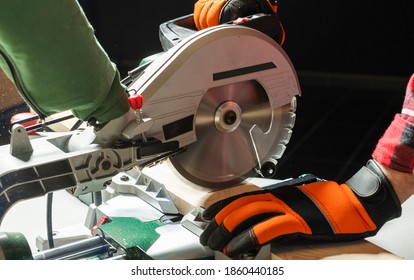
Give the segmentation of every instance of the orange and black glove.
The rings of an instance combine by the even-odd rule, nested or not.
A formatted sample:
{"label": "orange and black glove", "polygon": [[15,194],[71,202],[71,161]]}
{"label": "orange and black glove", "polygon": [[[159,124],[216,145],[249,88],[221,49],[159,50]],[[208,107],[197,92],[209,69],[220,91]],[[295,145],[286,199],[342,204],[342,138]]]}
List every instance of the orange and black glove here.
{"label": "orange and black glove", "polygon": [[274,15],[276,15],[278,6],[276,0],[199,0],[195,3],[194,10],[194,21],[198,30],[228,22],[235,20],[241,17],[244,17],[259,13],[264,13]]}
{"label": "orange and black glove", "polygon": [[301,237],[315,240],[338,241],[356,240],[375,235],[380,228],[388,221],[401,215],[401,204],[393,188],[376,163],[371,160],[349,180],[344,184],[339,185],[335,182],[319,180],[308,184],[286,185],[282,183],[269,188],[236,196],[217,202],[206,209],[203,214],[203,218],[211,221],[200,237],[200,243],[214,250],[223,251],[226,255],[233,256],[243,253],[252,252],[274,240],[286,237]]}

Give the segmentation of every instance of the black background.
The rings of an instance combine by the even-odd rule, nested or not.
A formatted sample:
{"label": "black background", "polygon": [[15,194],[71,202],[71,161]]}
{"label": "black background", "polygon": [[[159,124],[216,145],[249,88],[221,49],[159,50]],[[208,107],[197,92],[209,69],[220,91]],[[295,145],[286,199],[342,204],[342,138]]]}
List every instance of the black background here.
{"label": "black background", "polygon": [[[414,39],[414,2],[405,0],[388,1],[380,0],[349,1],[316,0],[312,1],[296,0],[279,0],[279,13],[287,34],[287,39],[284,47],[295,65],[298,71],[317,71],[362,74],[391,75],[407,76],[412,72],[414,63],[413,43]],[[81,4],[94,27],[98,38],[113,60],[117,62],[123,73],[129,65],[133,66],[133,61],[138,60],[161,50],[158,38],[158,26],[164,22],[193,12],[194,0],[154,0],[148,1],[126,0],[81,0]]]}

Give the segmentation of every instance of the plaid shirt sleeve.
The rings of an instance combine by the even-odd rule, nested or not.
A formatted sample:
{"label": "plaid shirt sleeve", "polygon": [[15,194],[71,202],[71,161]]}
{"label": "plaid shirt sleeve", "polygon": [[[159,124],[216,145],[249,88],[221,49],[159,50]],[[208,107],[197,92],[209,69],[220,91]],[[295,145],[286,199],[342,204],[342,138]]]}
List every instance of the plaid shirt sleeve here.
{"label": "plaid shirt sleeve", "polygon": [[378,142],[372,154],[372,158],[383,165],[398,171],[414,174],[413,170],[414,168],[414,73],[410,79],[407,88],[402,110],[400,114],[396,114],[392,122]]}

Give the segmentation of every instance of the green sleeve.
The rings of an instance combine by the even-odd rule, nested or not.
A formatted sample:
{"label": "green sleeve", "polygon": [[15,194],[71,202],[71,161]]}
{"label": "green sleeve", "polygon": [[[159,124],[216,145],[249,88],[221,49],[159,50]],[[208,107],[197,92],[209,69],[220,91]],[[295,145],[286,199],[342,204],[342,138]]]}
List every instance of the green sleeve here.
{"label": "green sleeve", "polygon": [[94,31],[76,0],[0,0],[0,66],[14,82],[27,102],[40,114],[46,116],[55,113],[70,110],[79,118],[83,120],[88,120],[92,117],[103,122],[119,117],[129,109],[124,87],[121,83],[118,71],[94,36]]}

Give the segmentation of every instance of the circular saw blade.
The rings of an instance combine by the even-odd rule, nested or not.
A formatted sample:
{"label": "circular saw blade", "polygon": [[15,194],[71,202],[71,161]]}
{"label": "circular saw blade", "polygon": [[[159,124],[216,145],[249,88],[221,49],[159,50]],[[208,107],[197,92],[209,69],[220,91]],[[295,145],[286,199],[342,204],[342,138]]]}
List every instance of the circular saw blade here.
{"label": "circular saw blade", "polygon": [[[195,126],[197,138],[196,142],[188,146],[188,150],[172,158],[171,162],[176,170],[187,179],[199,185],[210,187],[225,187],[242,181],[255,170],[259,162],[269,155],[279,132],[271,127],[280,125],[282,108],[272,109],[268,96],[260,84],[255,81],[245,81],[209,89],[202,98],[195,117]],[[258,128],[264,138],[260,139],[260,154],[251,133],[253,127]]]}

